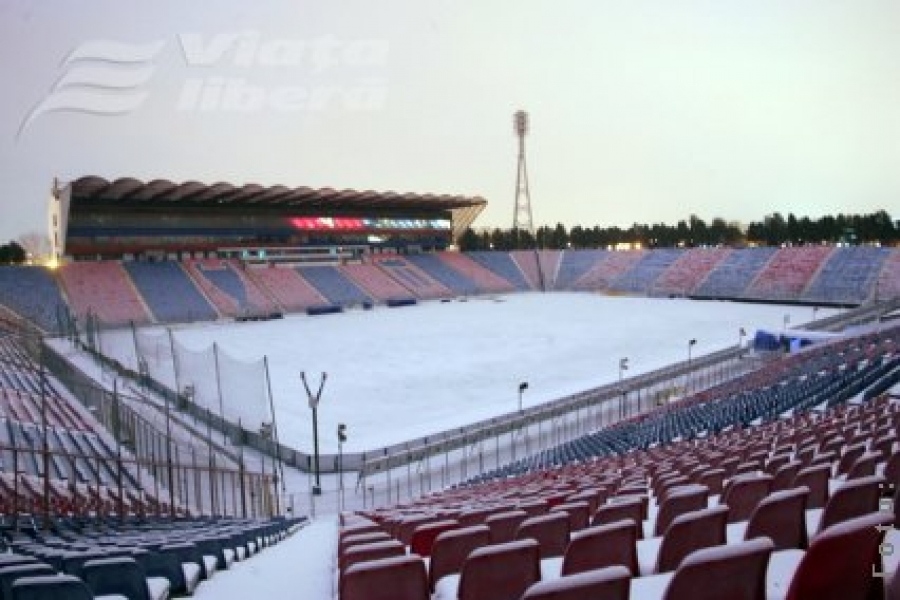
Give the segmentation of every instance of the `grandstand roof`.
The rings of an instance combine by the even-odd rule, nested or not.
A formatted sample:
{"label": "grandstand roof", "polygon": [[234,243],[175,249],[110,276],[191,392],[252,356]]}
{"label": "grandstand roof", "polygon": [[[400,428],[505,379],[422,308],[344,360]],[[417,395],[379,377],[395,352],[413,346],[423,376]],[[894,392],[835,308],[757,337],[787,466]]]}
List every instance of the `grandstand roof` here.
{"label": "grandstand roof", "polygon": [[328,204],[339,204],[344,208],[367,209],[448,210],[482,208],[488,203],[483,198],[452,195],[364,191],[301,187],[291,188],[279,185],[268,187],[252,184],[237,186],[223,182],[208,184],[192,181],[177,183],[160,179],[144,182],[131,178],[122,178],[111,181],[95,176],[86,176],[70,182],[72,206],[103,206],[156,207],[178,205],[186,207],[190,206],[229,205],[235,208],[242,206],[257,208],[328,208]]}

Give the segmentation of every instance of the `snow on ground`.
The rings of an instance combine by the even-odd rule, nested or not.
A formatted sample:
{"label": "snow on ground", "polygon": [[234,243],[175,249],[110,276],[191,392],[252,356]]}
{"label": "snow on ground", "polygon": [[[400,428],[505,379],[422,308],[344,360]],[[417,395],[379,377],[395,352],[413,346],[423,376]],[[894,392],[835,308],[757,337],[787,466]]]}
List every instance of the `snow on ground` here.
{"label": "snow on ground", "polygon": [[[466,302],[429,302],[406,308],[386,308],[315,317],[300,315],[267,322],[200,324],[175,327],[172,332],[178,343],[198,351],[217,343],[222,350],[244,361],[268,356],[280,437],[283,443],[306,452],[312,451],[310,411],[299,373],[304,370],[314,390],[321,372],[329,373],[319,409],[320,450],[326,453],[336,452],[336,425],[345,422],[350,436],[344,451],[363,451],[448,429],[517,409],[519,381],[530,383],[522,401],[525,407],[613,381],[618,377],[619,358],[629,357],[629,377],[687,358],[689,338],[698,340],[692,351],[694,357],[737,344],[741,327],[752,337],[757,329],[777,331],[809,321],[815,316],[812,307],[603,296],[583,293],[529,294],[471,298]],[[130,329],[104,334],[103,351],[118,356],[125,364],[134,365],[134,341]],[[816,314],[820,319],[835,312],[822,308]]]}
{"label": "snow on ground", "polygon": [[318,518],[290,537],[241,562],[235,562],[230,569],[215,573],[211,579],[202,582],[192,597],[198,600],[215,600],[284,599],[323,600],[336,597],[335,586],[335,567],[337,548],[337,530],[336,517]]}

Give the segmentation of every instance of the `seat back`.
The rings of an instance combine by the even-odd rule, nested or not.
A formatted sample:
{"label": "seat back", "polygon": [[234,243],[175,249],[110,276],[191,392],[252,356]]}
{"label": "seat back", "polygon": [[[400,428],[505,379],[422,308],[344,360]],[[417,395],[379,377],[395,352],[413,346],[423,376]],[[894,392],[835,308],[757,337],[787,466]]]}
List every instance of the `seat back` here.
{"label": "seat back", "polygon": [[828,484],[831,468],[827,465],[820,465],[801,469],[797,474],[791,487],[806,487],[809,491],[806,509],[823,508],[827,503],[829,494],[828,489]]}
{"label": "seat back", "polygon": [[588,526],[591,517],[590,504],[585,501],[575,501],[564,503],[553,507],[550,512],[556,512],[563,511],[569,516],[569,528],[570,532],[577,531]]}
{"label": "seat back", "polygon": [[881,455],[876,452],[867,452],[858,457],[849,471],[847,475],[848,480],[858,479],[864,477],[875,476],[877,464],[881,461]]}
{"label": "seat back", "polygon": [[708,489],[710,494],[721,494],[726,473],[723,469],[716,468],[704,471],[699,480],[699,484],[706,486]]}
{"label": "seat back", "polygon": [[405,545],[410,546],[413,534],[417,528],[425,524],[443,520],[431,514],[425,515],[420,514],[404,518],[399,521],[396,526],[396,533],[395,538]]}
{"label": "seat back", "polygon": [[754,511],[749,520],[745,533],[745,540],[763,537],[771,539],[776,550],[799,549],[805,549],[807,545],[807,537],[805,511],[809,489],[802,487],[772,493],[762,500]]}
{"label": "seat back", "polygon": [[458,600],[518,600],[531,585],[540,580],[540,550],[538,542],[533,539],[521,539],[511,542],[481,547],[473,551],[466,560],[462,568],[458,591]]}
{"label": "seat back", "polygon": [[423,524],[418,526],[413,533],[410,542],[410,553],[425,557],[430,556],[432,547],[437,536],[444,532],[459,528],[458,522],[454,520],[442,520]]}
{"label": "seat back", "polygon": [[798,461],[791,461],[780,466],[774,473],[770,488],[770,492],[777,492],[791,488],[797,475],[802,467],[802,463]]}
{"label": "seat back", "polygon": [[149,551],[140,557],[140,562],[143,564],[147,577],[161,577],[165,578],[169,581],[171,594],[175,595],[187,593],[187,584],[180,560],[174,552],[161,551]]}
{"label": "seat back", "polygon": [[412,555],[385,558],[354,564],[347,569],[341,577],[340,600],[428,600],[430,596],[425,566],[420,556]]}
{"label": "seat back", "polygon": [[809,598],[820,600],[868,600],[883,592],[883,581],[872,576],[873,566],[879,564],[878,550],[884,533],[879,528],[891,524],[891,516],[887,513],[873,513],[868,515],[839,523],[825,530],[814,538],[795,571],[788,588],[786,600],[803,600]]}
{"label": "seat back", "polygon": [[639,539],[643,537],[642,527],[643,513],[642,500],[636,497],[625,501],[600,506],[592,518],[590,526],[607,525],[625,519],[629,519],[633,521],[638,525],[637,530]]}
{"label": "seat back", "polygon": [[433,592],[436,583],[440,578],[446,575],[459,572],[468,555],[477,548],[490,544],[490,529],[485,525],[478,525],[444,532],[438,535],[433,545],[429,567],[429,576],[430,588]]}
{"label": "seat back", "polygon": [[57,572],[47,564],[35,562],[25,563],[3,565],[0,569],[0,598],[8,599],[12,597],[12,584],[20,578],[25,577],[43,575],[51,575]]}
{"label": "seat back", "polygon": [[67,600],[94,600],[93,594],[83,581],[74,576],[66,574],[62,575],[49,575],[22,577],[13,583],[11,600],[58,600],[63,598]]}
{"label": "seat back", "polygon": [[374,531],[361,534],[345,536],[339,539],[338,550],[338,556],[342,556],[346,550],[351,546],[391,540],[390,535],[383,531]]}
{"label": "seat back", "polygon": [[631,520],[626,519],[605,525],[590,527],[572,534],[563,559],[561,574],[565,576],[590,570],[613,566],[622,566],[628,568],[630,573],[638,573],[637,542],[637,525]]}
{"label": "seat back", "polygon": [[660,537],[677,516],[706,508],[709,491],[705,486],[697,485],[686,485],[671,490],[658,511],[653,536]]}
{"label": "seat back", "polygon": [[766,575],[769,559],[773,550],[773,543],[764,537],[747,541],[697,550],[686,556],[677,569],[665,592],[664,600],[766,600]]}
{"label": "seat back", "polygon": [[748,475],[736,476],[725,489],[720,504],[725,504],[729,507],[728,522],[731,523],[748,520],[760,501],[769,494],[772,478],[768,475]]}
{"label": "seat back", "polygon": [[528,588],[521,600],[582,600],[586,598],[602,598],[606,600],[628,600],[630,588],[630,572],[625,567],[615,566],[568,575],[558,578],[537,582]]}
{"label": "seat back", "polygon": [[133,558],[117,557],[118,558],[94,559],[86,562],[83,567],[83,579],[95,596],[106,595],[119,595],[124,596],[130,600],[150,600],[145,571]]}
{"label": "seat back", "polygon": [[564,512],[552,512],[535,517],[531,517],[522,522],[515,535],[515,540],[533,539],[537,541],[539,545],[541,558],[546,558],[563,555],[569,540],[569,518],[568,513]]}
{"label": "seat back", "polygon": [[521,524],[529,515],[523,510],[513,510],[492,515],[486,519],[485,523],[490,529],[491,544],[502,543],[514,540],[516,531]]}
{"label": "seat back", "polygon": [[675,570],[684,558],[693,551],[726,543],[726,524],[728,516],[728,508],[722,505],[678,516],[664,534],[657,558],[656,573],[662,573]]}
{"label": "seat back", "polygon": [[896,487],[900,487],[900,451],[899,451],[892,454],[887,460],[884,472],[884,476],[888,483]]}
{"label": "seat back", "polygon": [[881,486],[885,483],[881,476],[872,476],[848,481],[842,484],[834,493],[826,505],[819,528],[820,532],[835,524],[846,520],[865,515],[878,510]]}
{"label": "seat back", "polygon": [[394,540],[393,540],[353,546],[347,549],[341,558],[339,566],[341,573],[345,572],[349,567],[356,563],[398,556],[402,556],[406,554],[405,547],[399,542]]}
{"label": "seat back", "polygon": [[542,499],[536,499],[520,502],[516,507],[517,509],[525,511],[529,517],[536,516],[547,513],[549,509],[549,507],[546,501]]}

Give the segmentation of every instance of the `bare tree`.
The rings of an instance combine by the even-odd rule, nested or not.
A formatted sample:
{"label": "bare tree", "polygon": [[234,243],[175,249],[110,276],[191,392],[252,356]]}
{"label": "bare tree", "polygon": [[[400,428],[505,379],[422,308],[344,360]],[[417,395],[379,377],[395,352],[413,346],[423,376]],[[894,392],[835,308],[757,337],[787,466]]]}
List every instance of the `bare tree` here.
{"label": "bare tree", "polygon": [[51,247],[49,237],[45,234],[35,231],[23,234],[16,240],[25,250],[28,258],[31,262],[42,263],[49,259],[51,252]]}

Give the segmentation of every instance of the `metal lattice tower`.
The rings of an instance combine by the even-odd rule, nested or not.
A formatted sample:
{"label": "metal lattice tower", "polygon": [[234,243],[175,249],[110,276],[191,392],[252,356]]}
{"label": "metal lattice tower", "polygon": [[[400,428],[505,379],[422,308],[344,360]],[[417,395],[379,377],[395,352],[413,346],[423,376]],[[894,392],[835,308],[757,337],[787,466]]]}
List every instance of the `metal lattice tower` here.
{"label": "metal lattice tower", "polygon": [[525,137],[528,131],[529,122],[527,112],[520,110],[514,114],[514,129],[518,139],[518,153],[513,230],[524,230],[533,235],[534,231],[526,163],[525,146]]}

